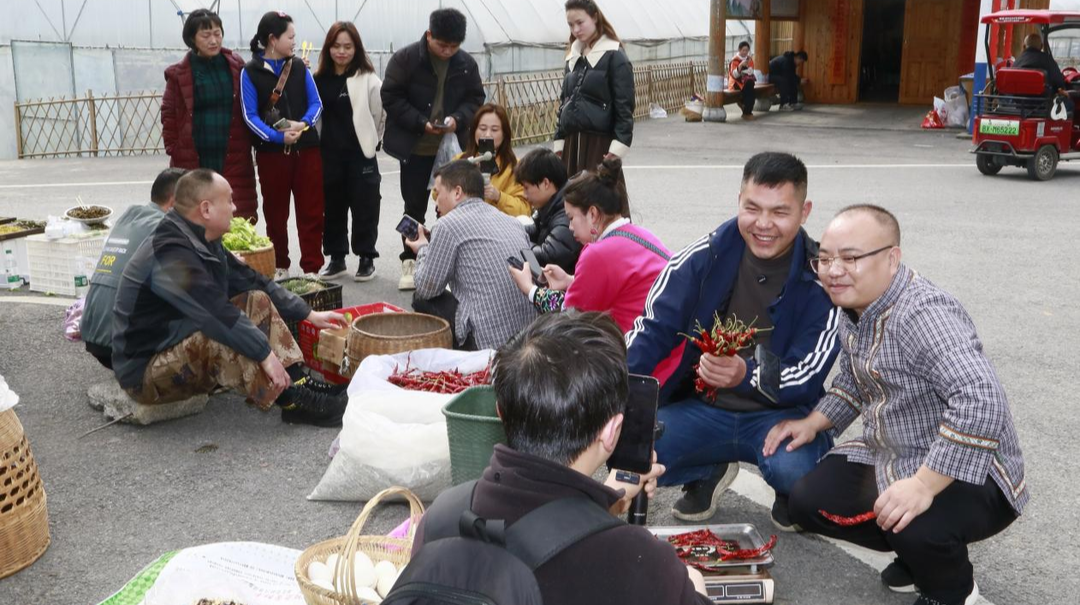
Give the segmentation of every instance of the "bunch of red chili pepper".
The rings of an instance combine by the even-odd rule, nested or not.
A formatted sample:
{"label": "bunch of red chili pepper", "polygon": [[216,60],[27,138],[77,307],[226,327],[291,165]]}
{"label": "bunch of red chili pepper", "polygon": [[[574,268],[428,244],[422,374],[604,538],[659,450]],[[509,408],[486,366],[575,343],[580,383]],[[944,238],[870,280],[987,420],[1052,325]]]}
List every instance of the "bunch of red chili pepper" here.
{"label": "bunch of red chili pepper", "polygon": [[865,523],[877,519],[876,512],[871,511],[852,516],[843,516],[830,513],[824,510],[817,511],[826,519],[840,526],[848,527]]}
{"label": "bunch of red chili pepper", "polygon": [[[761,330],[753,326],[754,320],[749,325],[739,320],[733,315],[723,322],[717,312],[714,316],[714,324],[711,330],[706,330],[697,322],[694,332],[696,336],[684,335],[688,340],[696,346],[704,353],[716,356],[733,356],[739,351],[753,346],[755,335]],[[717,389],[707,384],[699,375],[694,381],[696,392],[703,394],[710,402],[716,399]],[[699,365],[695,365],[693,370],[697,371]]]}
{"label": "bunch of red chili pepper", "polygon": [[446,394],[457,394],[472,386],[486,385],[491,383],[490,365],[477,372],[464,374],[458,370],[432,371],[421,371],[415,368],[410,368],[411,357],[403,370],[398,368],[387,378],[390,383],[405,389],[410,390]]}
{"label": "bunch of red chili pepper", "polygon": [[675,548],[678,556],[687,565],[698,568],[704,571],[715,571],[706,563],[720,561],[743,560],[751,560],[760,558],[773,549],[777,541],[777,535],[772,535],[767,543],[757,548],[747,549],[739,549],[737,541],[719,538],[710,530],[705,529],[671,536],[667,539]]}

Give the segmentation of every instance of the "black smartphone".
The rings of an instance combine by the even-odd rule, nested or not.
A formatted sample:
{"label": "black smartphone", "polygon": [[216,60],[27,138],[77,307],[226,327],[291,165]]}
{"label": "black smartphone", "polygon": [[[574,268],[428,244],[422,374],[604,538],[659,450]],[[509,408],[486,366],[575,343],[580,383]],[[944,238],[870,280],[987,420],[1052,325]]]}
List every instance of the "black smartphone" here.
{"label": "black smartphone", "polygon": [[757,380],[757,390],[772,403],[778,403],[780,396],[780,381],[781,375],[779,358],[763,345],[757,344],[754,356],[757,366],[755,372]]}
{"label": "black smartphone", "polygon": [[540,285],[546,285],[546,279],[544,276],[542,268],[537,258],[531,249],[525,249],[521,251],[522,256],[528,263],[535,282]]}
{"label": "black smartphone", "polygon": [[450,125],[446,122],[446,118],[444,120],[432,122],[432,126],[435,130],[445,134],[445,133],[450,132],[451,129]]}
{"label": "black smartphone", "polygon": [[508,264],[516,269],[520,270],[524,268],[524,261],[520,258],[512,256],[507,258]]}
{"label": "black smartphone", "polygon": [[479,168],[482,173],[490,175],[496,173],[498,169],[495,159],[495,152],[496,154],[494,139],[479,139],[478,144],[478,152],[481,156],[486,153],[490,153],[493,159],[485,161],[479,163]]}
{"label": "black smartphone", "polygon": [[609,468],[644,474],[651,470],[656,426],[659,386],[658,381],[654,377],[630,374],[628,378],[628,395],[620,437],[611,456],[607,462]]}
{"label": "black smartphone", "polygon": [[400,233],[408,240],[415,240],[418,238],[420,225],[418,221],[407,215],[404,215],[395,228]]}

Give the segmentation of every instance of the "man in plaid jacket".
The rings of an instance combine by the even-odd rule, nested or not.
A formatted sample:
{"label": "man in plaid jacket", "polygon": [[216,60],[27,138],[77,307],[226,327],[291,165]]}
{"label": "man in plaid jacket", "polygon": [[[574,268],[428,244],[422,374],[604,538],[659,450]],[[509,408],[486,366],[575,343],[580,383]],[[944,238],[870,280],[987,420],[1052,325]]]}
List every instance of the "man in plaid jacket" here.
{"label": "man in plaid jacket", "polygon": [[[981,345],[972,320],[958,301],[901,263],[899,224],[890,212],[874,205],[856,205],[843,210],[832,220],[821,241],[819,256],[810,261],[833,302],[845,310],[840,324],[841,350],[837,375],[830,390],[807,418],[778,424],[766,439],[764,455],[771,456],[788,437],[790,452],[828,429],[838,436],[857,418],[863,419],[862,435],[836,446],[816,469],[796,483],[790,497],[790,518],[804,529],[898,556],[881,574],[886,585],[897,592],[921,592],[916,605],[972,605],[979,598],[966,545],[998,534],[1015,520],[1028,500],[1022,455],[1005,393]],[[859,519],[829,519],[823,513],[850,517],[873,511]]]}

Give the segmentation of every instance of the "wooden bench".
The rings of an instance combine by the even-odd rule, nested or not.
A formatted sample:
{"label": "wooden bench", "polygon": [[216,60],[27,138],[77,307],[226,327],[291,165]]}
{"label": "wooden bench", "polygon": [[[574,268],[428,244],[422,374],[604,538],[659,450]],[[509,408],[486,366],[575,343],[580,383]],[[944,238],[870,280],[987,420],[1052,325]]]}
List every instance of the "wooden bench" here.
{"label": "wooden bench", "polygon": [[[754,112],[766,113],[771,109],[772,103],[772,98],[776,93],[775,85],[770,83],[761,83],[755,83],[755,92],[756,94]],[[720,93],[720,99],[721,105],[726,105],[741,102],[742,91],[734,90],[725,90]]]}

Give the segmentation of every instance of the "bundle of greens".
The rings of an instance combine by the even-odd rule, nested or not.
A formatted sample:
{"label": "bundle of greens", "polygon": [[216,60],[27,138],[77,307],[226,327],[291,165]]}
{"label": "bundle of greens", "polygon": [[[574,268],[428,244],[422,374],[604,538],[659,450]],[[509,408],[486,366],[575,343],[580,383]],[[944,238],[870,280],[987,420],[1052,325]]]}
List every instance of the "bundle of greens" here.
{"label": "bundle of greens", "polygon": [[272,244],[268,237],[258,235],[253,224],[243,217],[234,217],[231,222],[229,232],[225,233],[222,238],[223,245],[227,250],[235,252],[242,252],[265,248]]}

